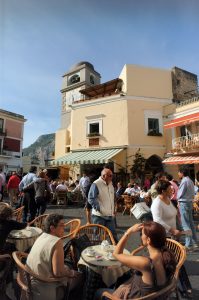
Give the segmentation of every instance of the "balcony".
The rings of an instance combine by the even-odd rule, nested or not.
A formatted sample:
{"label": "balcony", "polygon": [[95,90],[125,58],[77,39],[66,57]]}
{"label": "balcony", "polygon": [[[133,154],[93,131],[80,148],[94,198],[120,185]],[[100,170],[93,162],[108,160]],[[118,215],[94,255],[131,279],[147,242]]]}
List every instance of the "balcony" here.
{"label": "balcony", "polygon": [[191,104],[196,103],[197,103],[197,106],[199,101],[199,96],[198,96],[185,100],[181,101],[177,104],[177,108],[180,107]]}
{"label": "balcony", "polygon": [[0,156],[7,156],[12,157],[13,156],[13,152],[5,150],[0,150]]}
{"label": "balcony", "polygon": [[172,151],[174,152],[181,153],[190,152],[194,152],[199,151],[199,133],[195,133],[197,134],[193,134],[190,136],[184,136],[172,139]]}

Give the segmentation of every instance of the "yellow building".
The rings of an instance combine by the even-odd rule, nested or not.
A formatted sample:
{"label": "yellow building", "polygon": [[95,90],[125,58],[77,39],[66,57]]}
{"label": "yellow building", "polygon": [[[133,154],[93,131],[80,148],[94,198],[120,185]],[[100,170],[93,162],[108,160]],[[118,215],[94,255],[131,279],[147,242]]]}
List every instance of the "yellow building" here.
{"label": "yellow building", "polygon": [[[62,94],[62,107],[61,128],[56,132],[55,153],[55,159],[53,163],[61,168],[61,176],[67,178],[69,175],[75,178],[77,174],[81,174],[83,169],[88,169],[95,168],[96,172],[102,169],[104,163],[108,163],[112,165],[115,173],[122,173],[129,174],[132,166],[135,155],[139,149],[146,161],[146,173],[154,173],[161,170],[163,167],[161,162],[166,152],[166,142],[163,130],[163,112],[164,106],[172,105],[175,93],[176,98],[182,92],[183,88],[177,90],[174,83],[179,76],[179,70],[184,72],[183,70],[176,68],[169,70],[150,68],[134,65],[125,65],[122,70],[118,78],[102,84],[92,84],[89,80],[91,75],[99,82],[100,75],[96,72],[91,64],[86,62],[82,62],[73,67],[71,71],[64,76],[64,88],[61,90]],[[194,80],[183,76],[184,83],[183,86],[192,85]],[[79,81],[71,84],[71,77],[78,78]],[[81,78],[81,74],[87,74],[88,82],[85,82],[86,75]],[[74,92],[70,91],[73,86]],[[76,97],[71,97],[72,93]]]}

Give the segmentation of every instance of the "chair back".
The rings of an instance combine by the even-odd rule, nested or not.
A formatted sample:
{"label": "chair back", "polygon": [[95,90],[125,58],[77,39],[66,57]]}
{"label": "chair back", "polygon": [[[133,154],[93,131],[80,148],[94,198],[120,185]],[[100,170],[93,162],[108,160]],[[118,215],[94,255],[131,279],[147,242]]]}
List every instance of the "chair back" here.
{"label": "chair back", "polygon": [[[178,242],[174,240],[170,239],[167,238],[166,243],[167,247],[172,251],[175,257],[177,263],[176,270],[174,274],[174,276],[168,285],[158,291],[151,293],[148,295],[138,298],[133,299],[136,300],[145,300],[159,299],[164,300],[168,299],[168,298],[172,292],[175,292],[178,300],[177,286],[177,282],[179,274],[179,271],[186,259],[186,251],[184,246],[183,246]],[[108,292],[104,292],[102,296],[108,298],[106,299],[116,300],[120,300],[118,297],[113,295]],[[144,249],[144,246],[140,246],[132,252],[132,255],[134,255],[141,250]],[[132,299],[127,299],[130,300]]]}
{"label": "chair back", "polygon": [[136,202],[136,197],[134,196],[126,195],[122,195],[122,196],[124,200],[124,207],[123,214],[127,211],[129,211],[130,216],[131,214],[131,209],[134,205]]}
{"label": "chair back", "polygon": [[64,228],[65,234],[62,238],[63,239],[70,238],[74,238],[76,236],[77,232],[78,231],[80,227],[81,221],[80,219],[73,219],[68,222],[64,224]]}
{"label": "chair back", "polygon": [[34,226],[39,228],[43,230],[44,226],[44,222],[48,215],[49,217],[49,214],[44,214],[42,215],[41,215],[37,217],[28,224],[30,226],[34,225]]}
{"label": "chair back", "polygon": [[67,203],[67,191],[58,191],[57,193],[56,191],[57,204],[61,204],[66,205]]}
{"label": "chair back", "polygon": [[[66,279],[66,277],[62,278],[63,277],[57,278],[49,278],[47,279],[41,276],[36,274],[26,265],[26,261],[28,254],[23,252],[18,251],[14,251],[12,255],[18,269],[17,280],[18,283],[21,288],[22,292],[21,299],[26,300],[33,300],[33,291],[31,285],[31,278],[33,278],[39,280],[40,282],[47,283],[59,282],[63,279]],[[67,297],[69,290],[69,286],[63,286],[64,288],[64,299],[67,299]]]}
{"label": "chair back", "polygon": [[78,237],[83,235],[86,234],[93,245],[97,245],[101,243],[104,240],[109,239],[112,245],[116,245],[115,241],[111,232],[108,228],[102,225],[98,224],[88,224],[81,226],[78,230],[76,236]]}
{"label": "chair back", "polygon": [[176,270],[174,276],[176,279],[177,280],[179,275],[179,271],[182,266],[184,263],[186,259],[186,251],[184,246],[183,246],[178,242],[172,239],[167,238],[166,243],[167,247],[172,251],[175,257],[177,263]]}
{"label": "chair back", "polygon": [[[150,300],[154,299],[159,300],[164,300],[169,299],[169,297],[174,290],[175,290],[176,286],[176,279],[174,278],[173,277],[171,281],[169,284],[158,291],[153,292],[145,296],[137,298],[133,298],[133,299],[128,298],[128,300]],[[108,292],[104,292],[102,296],[105,297],[107,298],[105,299],[117,300],[121,300],[118,297],[113,295]]]}
{"label": "chair back", "polygon": [[24,206],[20,207],[19,208],[14,210],[13,212],[13,216],[16,221],[21,222],[22,222],[22,216],[24,208]]}
{"label": "chair back", "polygon": [[27,258],[28,254],[22,252],[16,251],[12,253],[13,258],[17,266],[18,271],[17,276],[17,282],[21,289],[21,299],[26,300],[32,300],[33,298],[31,287],[31,284],[30,275],[27,271],[25,266],[25,262]]}

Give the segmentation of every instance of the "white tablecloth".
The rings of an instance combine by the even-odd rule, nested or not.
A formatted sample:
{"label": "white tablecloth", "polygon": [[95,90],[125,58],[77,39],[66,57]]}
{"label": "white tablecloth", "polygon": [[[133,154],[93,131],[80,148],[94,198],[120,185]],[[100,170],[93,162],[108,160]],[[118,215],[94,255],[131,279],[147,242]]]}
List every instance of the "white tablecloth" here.
{"label": "white tablecloth", "polygon": [[32,247],[34,243],[37,238],[42,232],[43,231],[39,228],[35,227],[26,227],[25,229],[19,230],[15,230],[11,231],[7,241],[11,243],[14,243],[16,247],[19,251],[25,251],[31,247]]}
{"label": "white tablecloth", "polygon": [[[102,277],[103,282],[109,287],[116,282],[119,277],[129,270],[129,268],[125,266],[122,265],[119,261],[115,260],[111,260],[107,259],[107,252],[102,249],[101,245],[96,245],[98,246],[93,246],[91,247],[95,252],[95,256],[89,257],[91,256],[86,255],[87,250],[91,248],[89,247],[82,252],[80,260],[79,260],[78,264],[82,264],[85,265],[90,268],[95,272],[101,275]],[[102,260],[97,260],[96,257],[97,256],[102,256]],[[124,253],[129,253],[128,250],[124,250]]]}

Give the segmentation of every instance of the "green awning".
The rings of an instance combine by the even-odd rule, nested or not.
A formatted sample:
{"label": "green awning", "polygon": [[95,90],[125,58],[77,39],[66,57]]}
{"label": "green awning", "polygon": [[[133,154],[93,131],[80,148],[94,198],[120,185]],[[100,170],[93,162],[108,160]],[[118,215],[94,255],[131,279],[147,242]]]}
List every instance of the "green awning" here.
{"label": "green awning", "polygon": [[79,151],[73,152],[62,157],[54,160],[51,163],[51,165],[55,165],[59,166],[64,165],[85,164],[99,164],[108,163],[111,158],[112,160],[112,158],[123,150],[123,148],[119,148],[115,149],[111,149],[95,150]]}

